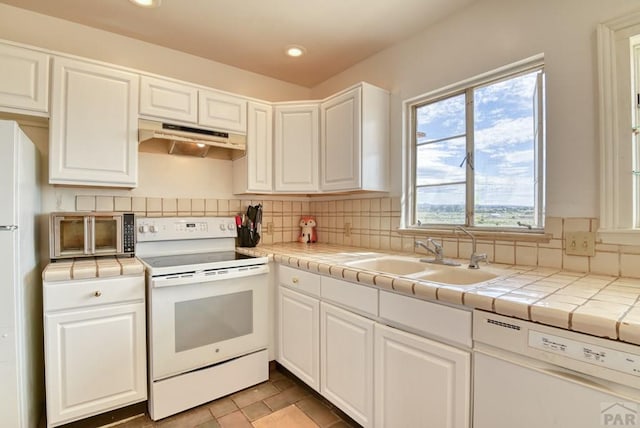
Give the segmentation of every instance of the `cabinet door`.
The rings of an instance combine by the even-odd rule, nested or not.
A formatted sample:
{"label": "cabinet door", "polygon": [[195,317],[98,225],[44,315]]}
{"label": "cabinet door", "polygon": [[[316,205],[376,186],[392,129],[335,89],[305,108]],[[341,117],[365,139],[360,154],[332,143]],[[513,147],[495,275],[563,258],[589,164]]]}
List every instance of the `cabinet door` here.
{"label": "cabinet door", "polygon": [[145,321],[144,302],[122,305],[113,305],[94,308],[45,314],[45,368],[48,424],[55,424],[93,415],[144,400],[146,396]]}
{"label": "cabinet door", "polygon": [[239,97],[218,92],[213,91],[199,90],[199,99],[198,122],[202,125],[231,131],[243,134],[247,134],[247,101]]}
{"label": "cabinet door", "polygon": [[55,57],[53,71],[52,106],[50,126],[49,182],[53,184],[135,187],[137,183],[137,167],[138,141],[137,137],[138,103],[138,76],[132,73],[80,61]]}
{"label": "cabinet door", "polygon": [[318,154],[319,132],[319,115],[317,103],[308,105],[282,106],[276,106],[275,111],[276,116],[275,127],[275,191],[297,192],[318,191]]}
{"label": "cabinet door", "polygon": [[254,191],[263,191],[267,192],[272,191],[273,185],[273,171],[272,167],[273,163],[272,138],[273,133],[272,128],[272,108],[270,105],[251,102],[248,105],[248,111],[249,117],[247,131],[247,179],[248,181],[247,190]]}
{"label": "cabinet door", "polygon": [[0,108],[7,111],[22,110],[27,110],[29,115],[35,112],[48,113],[49,56],[43,53],[9,45],[0,44]]}
{"label": "cabinet door", "polygon": [[278,319],[278,362],[318,392],[320,388],[319,381],[319,301],[315,299],[280,286],[279,290]]}
{"label": "cabinet door", "polygon": [[470,421],[470,353],[447,345],[377,324],[375,330],[375,427],[416,427],[463,428],[469,427]]}
{"label": "cabinet door", "polygon": [[364,427],[373,427],[373,345],[374,321],[365,318],[332,306],[323,302],[321,306],[321,393],[328,399]]}
{"label": "cabinet door", "polygon": [[160,118],[185,122],[196,123],[198,119],[198,89],[187,85],[146,76],[141,76],[140,85],[140,114],[152,116]]}
{"label": "cabinet door", "polygon": [[328,99],[321,106],[322,121],[321,160],[321,190],[352,190],[361,187],[361,87]]}

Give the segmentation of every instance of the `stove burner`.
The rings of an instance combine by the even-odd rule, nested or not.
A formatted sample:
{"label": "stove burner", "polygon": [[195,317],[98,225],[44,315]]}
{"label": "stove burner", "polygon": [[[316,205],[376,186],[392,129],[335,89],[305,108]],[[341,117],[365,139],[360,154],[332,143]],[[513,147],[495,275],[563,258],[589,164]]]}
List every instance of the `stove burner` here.
{"label": "stove burner", "polygon": [[212,263],[225,262],[237,260],[253,259],[254,257],[246,255],[233,251],[226,251],[222,252],[215,252],[188,254],[183,254],[162,256],[143,258],[143,261],[152,268],[159,268],[176,267],[198,265]]}

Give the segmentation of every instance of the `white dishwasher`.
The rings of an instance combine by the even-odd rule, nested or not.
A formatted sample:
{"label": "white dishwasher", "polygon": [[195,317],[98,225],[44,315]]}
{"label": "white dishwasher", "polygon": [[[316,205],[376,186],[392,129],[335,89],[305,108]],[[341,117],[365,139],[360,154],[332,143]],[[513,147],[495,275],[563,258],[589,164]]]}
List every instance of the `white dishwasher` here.
{"label": "white dishwasher", "polygon": [[567,428],[640,427],[640,346],[610,340],[476,310],[473,315],[474,361],[474,428]]}

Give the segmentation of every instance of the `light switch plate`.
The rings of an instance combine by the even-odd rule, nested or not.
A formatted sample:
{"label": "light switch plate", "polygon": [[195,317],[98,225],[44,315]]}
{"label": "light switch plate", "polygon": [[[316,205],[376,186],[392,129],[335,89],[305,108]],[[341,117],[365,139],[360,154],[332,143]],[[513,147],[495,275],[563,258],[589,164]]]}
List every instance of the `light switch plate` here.
{"label": "light switch plate", "polygon": [[588,256],[595,256],[595,232],[565,232],[565,252],[567,255]]}

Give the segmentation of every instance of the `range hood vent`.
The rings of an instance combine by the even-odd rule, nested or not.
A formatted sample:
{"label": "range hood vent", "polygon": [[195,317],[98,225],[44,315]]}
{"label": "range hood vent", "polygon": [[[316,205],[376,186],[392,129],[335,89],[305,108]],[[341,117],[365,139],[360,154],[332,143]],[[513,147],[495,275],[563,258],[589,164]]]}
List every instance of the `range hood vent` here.
{"label": "range hood vent", "polygon": [[211,148],[214,147],[236,151],[242,151],[246,150],[246,136],[227,132],[196,128],[185,126],[146,120],[139,120],[139,143],[151,140],[160,140],[168,142],[168,153],[192,156],[205,157]]}

